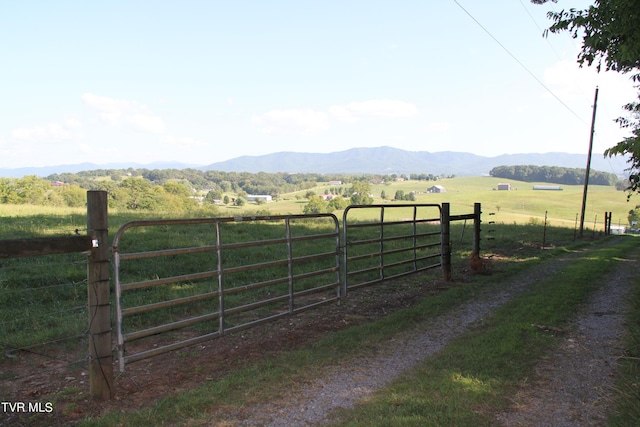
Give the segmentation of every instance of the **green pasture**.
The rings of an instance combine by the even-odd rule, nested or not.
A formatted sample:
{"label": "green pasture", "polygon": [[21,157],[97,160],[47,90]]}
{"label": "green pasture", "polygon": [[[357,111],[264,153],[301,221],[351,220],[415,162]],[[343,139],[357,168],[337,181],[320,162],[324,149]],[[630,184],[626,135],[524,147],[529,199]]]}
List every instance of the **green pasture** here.
{"label": "green pasture", "polygon": [[[430,204],[451,203],[453,215],[471,213],[476,202],[483,204],[483,229],[480,253],[491,258],[497,272],[513,271],[562,253],[569,247],[576,249],[592,245],[595,232],[576,244],[574,229],[576,215],[581,209],[582,187],[563,186],[564,191],[534,191],[531,183],[510,182],[514,191],[492,190],[503,180],[486,177],[449,179],[436,181],[448,190],[442,194],[428,194],[423,191],[436,183],[411,181],[372,186],[375,203],[396,203],[378,198],[382,189],[391,198],[396,190],[417,191],[417,203]],[[81,361],[86,353],[86,261],[81,253],[47,257],[0,260],[0,360],[9,364],[16,360],[15,348],[28,348],[44,342],[64,349],[74,343],[74,351],[68,359]],[[86,232],[86,212],[82,209],[0,205],[0,239],[36,237],[46,235],[69,235]],[[522,306],[517,313],[537,313],[553,301],[567,301],[567,296],[557,284],[562,283],[580,292],[584,292],[585,277],[603,277],[606,269],[600,268],[638,246],[635,238],[627,237],[628,243],[612,252],[603,244],[594,247],[598,262],[585,258],[560,279],[539,285],[540,296]],[[132,232],[121,245],[126,252],[211,244],[216,238],[209,226],[194,230],[159,226]],[[468,416],[478,420],[472,409],[479,406],[502,407],[505,397],[521,379],[516,371],[497,388],[495,400],[455,395],[445,389],[445,362],[429,371],[418,371],[417,381],[435,381],[427,387],[444,392],[427,396],[441,402],[452,396],[463,405],[462,409],[451,408],[455,415],[440,422],[447,425],[457,425]],[[162,260],[143,259],[124,268],[125,279],[132,282],[201,271],[208,265],[215,269],[216,256],[201,254],[197,256],[177,256]],[[370,425],[372,418],[387,412],[392,416],[384,425],[391,425],[408,414],[387,411],[389,407],[396,408],[395,397],[411,399],[414,388],[424,389],[426,383],[408,381],[396,384],[370,406],[344,416],[346,425]],[[588,197],[586,226],[601,228],[605,210],[613,212],[614,222],[626,223],[626,213],[634,206],[626,201],[626,193],[616,191],[611,187],[592,187]],[[193,405],[193,393],[198,393],[208,409],[220,403],[210,390],[203,389],[184,396],[185,406],[176,411],[174,405],[164,412],[158,407],[130,415],[124,425],[143,425],[132,419],[143,418],[145,424],[174,424],[176,414],[195,408],[189,415],[196,424],[210,416],[207,410]],[[470,283],[419,303],[412,310],[422,316],[429,316],[487,287],[502,285],[502,272],[490,276],[477,276]],[[130,306],[216,291],[212,279],[179,283],[131,292],[125,303]],[[229,223],[222,231],[230,241],[244,242],[258,238],[275,239],[282,237],[282,228],[273,222],[260,223]],[[300,213],[306,201],[291,195],[273,203],[219,208],[218,216],[244,216],[257,212]],[[490,345],[483,354],[475,345],[453,346],[442,357],[466,363],[469,349],[482,356],[480,365],[459,365],[460,372],[477,368],[480,375],[493,375],[504,354],[492,355]],[[281,243],[252,250],[241,248],[229,253],[225,263],[231,266],[255,264],[283,257],[287,249]],[[458,221],[451,228],[454,273],[468,269],[471,248],[471,226]],[[380,337],[361,330],[334,339],[334,344],[319,347],[354,348],[355,339],[387,340],[403,321],[413,325],[417,317],[403,313],[387,320],[388,330]],[[158,321],[182,318],[212,307],[205,301],[197,301],[194,305],[181,307],[146,318],[137,318],[130,328],[147,327]],[[230,285],[240,290],[247,282],[268,281],[284,273],[280,266],[238,273],[230,279]],[[176,217],[171,214],[110,211],[109,222],[111,240],[119,227],[128,221]],[[255,295],[238,293],[228,303],[237,307],[265,294],[282,295],[285,286],[280,284],[255,290]],[[331,226],[302,221],[293,228],[294,235],[326,232]],[[486,328],[509,327],[517,317],[505,310]],[[530,347],[519,343],[513,358],[530,363],[533,358]],[[411,217],[410,208],[385,211],[385,221]],[[299,242],[296,255],[304,256],[317,249],[314,242]],[[120,418],[129,416],[113,413],[97,425],[124,424]],[[360,221],[379,216],[378,209],[359,214],[354,210],[354,221]],[[629,368],[629,390],[635,390],[637,363]],[[523,326],[534,321],[523,317],[515,331],[538,337]],[[329,264],[300,266],[296,273],[303,274],[313,268],[327,268]],[[574,305],[562,307],[562,322],[576,311]],[[404,225],[389,229],[390,236],[407,234]],[[361,239],[373,238],[378,230],[359,231]],[[439,409],[421,401],[422,413]],[[332,363],[322,355],[311,366]],[[540,227],[547,210],[550,227]],[[578,304],[585,298],[581,293],[570,299]],[[283,380],[279,374],[266,370],[275,376],[275,384]],[[309,364],[302,364],[299,370],[311,372]],[[12,378],[12,371],[8,368],[3,378]],[[254,375],[245,373],[246,386]],[[365,252],[371,249],[364,246],[353,250]],[[541,342],[541,352],[550,344]],[[316,193],[321,194],[325,189],[318,187]],[[301,283],[302,288],[314,282]],[[231,393],[239,403],[243,400]],[[212,325],[202,324],[201,330]]]}
{"label": "green pasture", "polygon": [[[378,197],[383,189],[388,197],[392,197],[397,190],[410,191],[417,191],[416,203],[450,203],[452,214],[472,212],[474,202],[481,202],[483,214],[494,213],[496,222],[523,224],[544,221],[546,212],[550,225],[574,227],[577,215],[581,212],[583,192],[583,186],[561,186],[562,191],[533,190],[534,185],[549,185],[545,183],[529,183],[490,177],[465,177],[426,182],[407,181],[373,186],[372,193]],[[603,226],[605,212],[612,212],[612,225],[626,225],[628,212],[636,206],[626,200],[627,193],[618,191],[614,187],[604,186],[590,186],[588,191],[585,215],[585,227],[593,228],[594,221],[600,230]],[[436,184],[441,185],[446,189],[446,193],[426,193],[427,189]],[[497,184],[503,182],[511,183],[512,191],[497,191]]]}
{"label": "green pasture", "polygon": [[[535,191],[532,183],[508,181],[514,190],[508,191],[494,191],[501,179],[489,177],[443,179],[438,181],[406,181],[371,186],[377,204],[401,203],[390,200],[397,190],[417,193],[416,203],[430,204],[451,203],[451,214],[471,214],[475,202],[482,203],[483,217],[482,254],[491,255],[505,250],[511,256],[519,254],[522,248],[532,244],[536,246],[556,246],[575,238],[576,216],[580,213],[583,186],[562,186],[563,191]],[[0,312],[0,329],[4,338],[0,346],[17,347],[82,334],[84,326],[84,284],[86,273],[82,254],[29,259],[3,260],[0,272],[0,299],[4,308]],[[0,204],[0,239],[13,239],[57,235],[85,234],[86,230],[86,212],[83,208],[52,207]],[[602,230],[605,211],[612,211],[614,225],[626,225],[626,215],[634,205],[626,201],[626,193],[617,191],[612,187],[592,186],[588,194],[585,227],[588,231]],[[129,280],[149,280],[156,277],[186,274],[200,270],[207,262],[214,270],[216,257],[188,256],[188,261],[167,263],[160,261],[142,260],[123,272],[136,272]],[[241,207],[219,206],[217,216],[243,216],[255,214],[300,214],[306,202],[301,192],[281,195],[277,202],[257,205],[249,204]],[[161,228],[135,234],[135,247],[148,249],[171,241],[173,245],[195,245],[204,243],[195,240],[209,239],[205,243],[211,244],[215,239],[211,232],[179,230],[168,232]],[[175,214],[110,210],[109,215],[110,236],[127,221],[145,219],[172,218]],[[161,287],[152,291],[160,299],[186,296],[216,287],[209,281]],[[283,253],[285,247],[265,248],[258,250],[236,250],[230,260],[224,260],[232,265],[253,262]],[[470,251],[471,225],[457,223],[452,229],[451,239],[454,250]],[[233,280],[240,286],[247,281],[270,280],[274,275],[282,276],[283,267],[275,267],[234,275]],[[265,238],[282,231],[262,224],[259,230],[247,231],[247,225],[236,227],[231,240],[242,241],[259,234]],[[356,221],[378,219],[381,213],[379,209],[359,210],[350,210],[349,217]],[[385,221],[411,218],[412,208],[402,209],[385,209]],[[436,183],[445,187],[448,192],[439,194],[425,192]],[[150,297],[149,292],[141,291],[129,301],[133,304]],[[439,211],[426,209],[418,214],[418,218],[437,217]],[[378,260],[372,259],[358,267],[364,269],[374,267]],[[327,184],[313,189],[319,195],[331,187]],[[263,290],[282,295],[284,284],[277,288]],[[535,227],[542,224],[547,212],[549,228]],[[354,254],[368,249],[355,247],[351,249]],[[386,192],[387,200],[379,198],[381,191]],[[521,225],[514,231],[505,225]],[[343,212],[334,212],[341,221]],[[236,304],[244,304],[244,300],[237,298]],[[376,273],[370,272],[365,277],[373,277]],[[28,313],[39,313],[35,319]],[[180,264],[180,272],[173,267]],[[393,262],[392,256],[384,261]],[[190,216],[199,216],[197,211]]]}
{"label": "green pasture", "polygon": [[[561,185],[562,191],[533,190],[534,185],[550,185],[546,183],[531,183],[491,177],[466,177],[443,179],[436,181],[406,181],[372,185],[371,192],[375,203],[403,203],[392,200],[397,190],[402,190],[405,194],[416,191],[416,203],[432,204],[451,203],[451,214],[472,213],[474,203],[478,202],[482,204],[484,214],[494,213],[495,217],[490,219],[498,222],[524,224],[534,222],[543,223],[546,213],[548,224],[573,228],[581,212],[584,186],[580,185]],[[626,192],[620,191],[611,186],[589,186],[585,214],[585,227],[591,229],[596,225],[596,229],[601,230],[604,225],[605,212],[612,212],[612,225],[627,225],[627,213],[636,206],[634,197],[628,202]],[[241,212],[267,211],[273,213],[294,214],[301,213],[306,203],[305,191],[283,194],[274,202],[260,205],[248,204],[242,207],[226,206],[219,206],[220,215],[236,215]],[[324,184],[311,189],[317,194],[323,194],[335,186]],[[427,193],[428,189],[436,184],[445,187],[447,193]],[[513,188],[509,191],[497,191],[497,183],[508,182]],[[387,197],[383,200],[380,196],[383,190]]]}
{"label": "green pasture", "polygon": [[[446,202],[451,203],[451,214],[471,213],[475,202],[481,202],[486,221],[489,214],[494,214],[490,220],[502,223],[542,223],[547,215],[547,222],[551,225],[574,228],[582,209],[583,186],[562,185],[562,191],[533,190],[534,185],[544,185],[548,183],[529,183],[484,176],[442,179],[437,181],[406,181],[372,185],[371,192],[375,203],[403,203],[392,200],[397,190],[401,190],[405,193],[416,192],[416,203],[435,204]],[[11,238],[24,230],[31,230],[39,234],[67,233],[85,227],[84,212],[83,208],[66,208],[24,205],[12,205],[0,204],[0,238]],[[595,224],[597,230],[603,229],[605,212],[612,212],[612,225],[627,225],[627,215],[636,205],[635,195],[628,203],[626,192],[619,191],[611,186],[589,186],[585,214],[585,227],[592,230]],[[240,216],[258,213],[271,214],[301,214],[306,203],[305,191],[281,194],[275,202],[260,204],[247,203],[243,206],[218,205],[216,216]],[[131,213],[130,218],[176,217],[168,212],[151,214]],[[323,194],[335,187],[327,183],[310,189],[317,194]],[[428,188],[437,184],[445,187],[447,193],[427,193]],[[497,183],[509,182],[514,190],[508,191],[496,191]],[[110,228],[119,227],[119,218],[129,216],[124,214],[111,221]],[[17,230],[13,227],[17,218],[22,218]],[[14,218],[9,227],[4,218]],[[384,201],[380,196],[383,190],[387,196]],[[343,212],[333,212],[340,217]],[[198,216],[197,212],[188,215]]]}

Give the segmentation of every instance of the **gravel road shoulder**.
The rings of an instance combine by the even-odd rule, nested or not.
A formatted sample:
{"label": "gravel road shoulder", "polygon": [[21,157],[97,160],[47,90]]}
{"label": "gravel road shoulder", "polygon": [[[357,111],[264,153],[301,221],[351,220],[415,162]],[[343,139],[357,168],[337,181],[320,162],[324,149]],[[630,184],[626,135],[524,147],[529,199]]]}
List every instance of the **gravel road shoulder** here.
{"label": "gravel road shoulder", "polygon": [[[523,291],[534,282],[544,279],[560,269],[574,254],[546,261],[544,272],[535,275],[524,272],[516,278],[501,292],[484,295],[432,320],[418,330],[406,332],[383,344],[375,352],[340,365],[329,367],[321,378],[291,389],[282,399],[254,407],[240,414],[235,414],[236,420],[228,425],[247,426],[299,426],[322,425],[334,409],[351,407],[359,400],[365,398],[423,360],[433,355],[459,334]],[[608,409],[606,394],[610,389],[616,354],[620,353],[619,341],[621,332],[622,305],[629,288],[627,277],[631,269],[623,269],[594,297],[593,302],[576,321],[576,331],[568,336],[566,342],[558,352],[541,364],[538,379],[533,388],[529,387],[514,399],[514,411],[497,416],[497,421],[509,426],[522,425],[559,425],[556,419],[560,416],[578,423],[561,425],[586,425],[585,420],[601,420]],[[540,410],[544,405],[554,406],[554,411]],[[557,391],[550,398],[549,389]]]}
{"label": "gravel road shoulder", "polygon": [[606,426],[606,416],[612,409],[612,397],[616,371],[617,360],[623,353],[624,320],[627,300],[632,287],[632,270],[636,269],[638,263],[629,261],[605,284],[594,294],[590,302],[574,321],[573,325],[560,347],[539,364],[532,382],[513,397],[513,409],[509,412],[498,415],[496,419],[506,426],[552,426],[556,427],[587,426]]}

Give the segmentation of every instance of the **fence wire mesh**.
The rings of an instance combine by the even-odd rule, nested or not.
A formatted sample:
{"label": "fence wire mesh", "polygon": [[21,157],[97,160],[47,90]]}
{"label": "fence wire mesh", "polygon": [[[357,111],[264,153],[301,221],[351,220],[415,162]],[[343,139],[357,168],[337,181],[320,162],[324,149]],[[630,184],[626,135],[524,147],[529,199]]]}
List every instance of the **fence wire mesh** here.
{"label": "fence wire mesh", "polygon": [[0,351],[2,355],[0,372],[3,380],[17,379],[32,375],[32,371],[24,368],[23,359],[30,359],[29,366],[36,366],[41,375],[48,369],[59,370],[61,366],[75,366],[87,360],[87,256],[80,253],[74,254],[54,255],[26,258],[4,259],[0,261]]}

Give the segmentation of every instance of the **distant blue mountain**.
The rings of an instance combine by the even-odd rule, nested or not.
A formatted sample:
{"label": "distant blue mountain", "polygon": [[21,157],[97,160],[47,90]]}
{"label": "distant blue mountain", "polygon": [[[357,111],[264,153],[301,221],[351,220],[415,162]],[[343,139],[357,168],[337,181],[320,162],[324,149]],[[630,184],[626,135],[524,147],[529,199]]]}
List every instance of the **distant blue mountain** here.
{"label": "distant blue mountain", "polygon": [[[371,174],[399,174],[424,173],[436,175],[476,176],[487,175],[495,166],[510,165],[558,166],[570,168],[586,168],[587,154],[551,153],[507,154],[494,157],[485,157],[469,153],[448,151],[441,152],[407,151],[390,147],[376,147],[374,148],[355,148],[333,153],[311,153],[281,152],[258,156],[243,156],[221,162],[213,163],[205,166],[172,162],[158,162],[149,164],[125,163],[113,163],[100,165],[89,163],[28,168],[0,169],[0,177],[21,177],[27,175],[34,175],[45,177],[55,173],[72,173],[101,169],[126,169],[130,168],[163,169],[181,169],[190,168],[202,170],[215,170],[229,172],[265,172]],[[593,154],[591,168],[595,170],[623,175],[626,164],[622,158],[606,159],[600,154]]]}
{"label": "distant blue mountain", "polygon": [[[422,173],[437,175],[475,176],[486,175],[496,166],[514,165],[557,166],[572,168],[586,168],[587,155],[563,153],[525,154],[514,154],[491,157],[485,157],[469,153],[448,151],[442,152],[414,152],[388,147],[355,148],[340,152],[326,153],[305,153],[283,152],[257,156],[244,156],[221,162],[214,163],[199,169],[232,172],[270,172],[329,173],[399,174]],[[621,160],[604,159],[602,155],[592,155],[591,169],[622,175],[626,164]]]}

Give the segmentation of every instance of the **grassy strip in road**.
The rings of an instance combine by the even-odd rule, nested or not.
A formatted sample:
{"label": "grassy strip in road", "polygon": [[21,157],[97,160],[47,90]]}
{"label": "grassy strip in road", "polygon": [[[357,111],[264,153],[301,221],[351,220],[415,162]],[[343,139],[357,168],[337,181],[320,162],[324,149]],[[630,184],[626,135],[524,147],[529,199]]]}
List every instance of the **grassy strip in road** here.
{"label": "grassy strip in road", "polygon": [[625,355],[619,360],[620,366],[616,382],[616,390],[615,409],[609,420],[609,426],[621,426],[640,425],[640,310],[640,278],[636,278],[633,282],[635,286],[630,296],[629,310],[625,324],[627,331],[625,342]]}
{"label": "grassy strip in road", "polygon": [[375,396],[351,410],[342,411],[334,425],[363,426],[437,426],[441,425],[474,426],[495,424],[494,414],[510,406],[509,397],[530,377],[537,362],[549,349],[558,344],[559,338],[532,325],[544,325],[562,329],[587,300],[590,294],[602,284],[628,252],[637,250],[639,240],[625,237],[614,245],[595,247],[585,252],[583,256],[549,279],[537,283],[524,294],[501,307],[487,320],[456,340],[435,357],[379,392]]}

